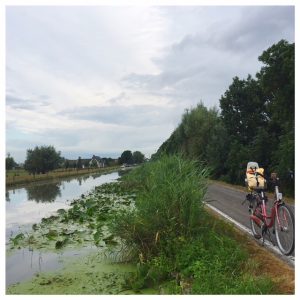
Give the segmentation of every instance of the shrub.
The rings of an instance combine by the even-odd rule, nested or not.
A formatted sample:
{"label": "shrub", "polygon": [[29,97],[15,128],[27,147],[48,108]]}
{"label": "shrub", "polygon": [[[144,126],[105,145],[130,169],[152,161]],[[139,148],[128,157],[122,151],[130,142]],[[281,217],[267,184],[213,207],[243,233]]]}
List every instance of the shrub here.
{"label": "shrub", "polygon": [[200,223],[203,212],[203,199],[206,191],[207,183],[207,170],[199,165],[194,161],[188,161],[179,156],[164,156],[160,160],[146,164],[139,168],[133,171],[124,178],[124,184],[134,186],[139,189],[138,190],[134,211],[124,211],[118,214],[114,220],[112,226],[112,230],[124,240],[126,244],[133,246],[146,258],[158,253],[162,248],[166,248],[168,241],[178,238],[184,239],[195,234]]}

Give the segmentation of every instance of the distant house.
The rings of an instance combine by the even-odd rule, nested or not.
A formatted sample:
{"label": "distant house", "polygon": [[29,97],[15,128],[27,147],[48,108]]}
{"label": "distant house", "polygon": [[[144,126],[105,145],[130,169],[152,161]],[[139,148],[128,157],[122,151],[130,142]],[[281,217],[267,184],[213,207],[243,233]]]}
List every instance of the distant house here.
{"label": "distant house", "polygon": [[[92,158],[81,158],[81,166],[83,169],[86,168],[94,167],[101,168],[106,167],[106,160],[101,158],[98,156],[93,155]],[[70,168],[77,168],[78,163],[78,159],[76,160],[68,160],[68,164]]]}
{"label": "distant house", "polygon": [[98,156],[93,155],[92,159],[89,162],[89,166],[97,165],[98,168],[102,168],[106,166],[106,163],[104,159],[102,159]]}

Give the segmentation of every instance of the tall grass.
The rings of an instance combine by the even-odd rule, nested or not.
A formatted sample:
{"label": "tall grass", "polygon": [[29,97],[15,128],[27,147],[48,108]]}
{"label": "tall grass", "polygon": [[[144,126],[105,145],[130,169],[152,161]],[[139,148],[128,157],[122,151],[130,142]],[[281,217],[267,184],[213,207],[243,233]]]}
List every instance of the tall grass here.
{"label": "tall grass", "polygon": [[198,227],[201,222],[201,216],[203,212],[203,200],[206,190],[208,173],[206,169],[201,167],[194,161],[185,160],[179,156],[164,156],[160,160],[146,164],[139,168],[133,171],[125,177],[123,184],[133,186],[138,189],[134,211],[119,213],[114,221],[114,231],[128,244],[132,246],[134,245],[144,257],[148,257],[159,252],[161,248],[165,246],[167,242],[175,237],[185,239],[196,233]]}

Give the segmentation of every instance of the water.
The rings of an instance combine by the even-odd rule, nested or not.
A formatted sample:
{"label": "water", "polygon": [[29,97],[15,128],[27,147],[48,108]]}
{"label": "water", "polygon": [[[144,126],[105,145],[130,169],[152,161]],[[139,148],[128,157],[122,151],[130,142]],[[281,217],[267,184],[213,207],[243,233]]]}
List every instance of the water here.
{"label": "water", "polygon": [[[54,214],[59,208],[68,208],[71,201],[92,190],[95,186],[114,181],[119,177],[118,171],[113,173],[101,175],[99,174],[87,175],[75,178],[52,182],[32,184],[26,186],[22,188],[10,189],[6,190],[6,243],[10,237],[14,236],[21,230],[30,230],[33,224],[38,222],[44,217],[48,217]],[[94,247],[70,250],[59,253],[44,253],[30,249],[20,249],[15,251],[6,257],[6,286],[29,279],[35,274],[44,271],[48,271],[55,270],[63,266],[62,262],[66,258],[85,254],[94,249]]]}
{"label": "water", "polygon": [[55,271],[62,268],[64,263],[68,261],[68,259],[78,257],[91,253],[92,251],[96,251],[96,247],[91,246],[86,248],[68,250],[59,252],[44,252],[36,250],[31,250],[28,248],[18,249],[11,255],[6,258],[6,288],[10,285],[15,283],[22,282],[31,278],[35,275],[39,273],[47,271],[48,272]]}
{"label": "water", "polygon": [[96,186],[116,180],[119,176],[118,172],[114,172],[109,174],[97,174],[81,176],[77,178],[67,179],[58,181],[43,183],[36,183],[28,185],[22,188],[7,189],[6,194],[6,242],[11,236],[15,236],[20,230],[27,230],[31,228],[32,224],[37,223],[44,217],[49,217],[59,209],[64,208],[68,208],[71,201],[77,198],[91,190]]}

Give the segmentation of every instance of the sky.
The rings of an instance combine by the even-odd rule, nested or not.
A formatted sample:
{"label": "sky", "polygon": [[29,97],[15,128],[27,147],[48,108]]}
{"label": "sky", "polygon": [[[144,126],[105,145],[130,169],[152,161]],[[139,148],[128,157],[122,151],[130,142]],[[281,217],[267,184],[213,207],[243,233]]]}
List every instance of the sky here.
{"label": "sky", "polygon": [[258,58],[268,47],[282,39],[294,43],[294,7],[287,6],[143,6],[6,6],[6,39],[5,43],[6,61],[6,106],[6,150],[18,163],[26,159],[26,150],[43,145],[52,145],[66,158],[75,159],[79,156],[86,158],[94,155],[118,158],[124,150],[141,151],[148,157],[155,152],[179,124],[184,110],[194,107],[201,102],[208,107],[218,106],[220,97],[227,89],[235,76],[245,78],[250,74],[254,76],[262,66]]}

